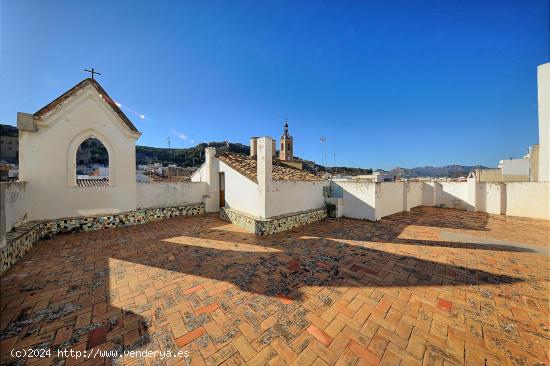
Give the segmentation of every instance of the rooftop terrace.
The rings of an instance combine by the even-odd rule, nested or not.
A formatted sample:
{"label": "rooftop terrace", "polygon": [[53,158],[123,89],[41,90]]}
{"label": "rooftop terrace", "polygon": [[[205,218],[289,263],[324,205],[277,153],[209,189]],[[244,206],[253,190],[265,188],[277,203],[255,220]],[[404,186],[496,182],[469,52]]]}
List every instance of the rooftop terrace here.
{"label": "rooftop terrace", "polygon": [[[189,350],[188,364],[291,364],[444,365],[548,364],[550,344],[549,303],[549,221],[423,207],[372,222],[348,219],[328,220],[265,238],[248,234],[213,215],[177,218],[117,229],[60,235],[38,244],[1,277],[0,363],[12,362],[11,349],[52,349],[51,360],[28,360],[48,363],[59,360],[56,349],[91,350]],[[66,364],[88,363],[103,364],[107,359],[68,359]],[[138,360],[120,356],[118,360],[130,364]],[[181,359],[164,360],[168,365]]]}

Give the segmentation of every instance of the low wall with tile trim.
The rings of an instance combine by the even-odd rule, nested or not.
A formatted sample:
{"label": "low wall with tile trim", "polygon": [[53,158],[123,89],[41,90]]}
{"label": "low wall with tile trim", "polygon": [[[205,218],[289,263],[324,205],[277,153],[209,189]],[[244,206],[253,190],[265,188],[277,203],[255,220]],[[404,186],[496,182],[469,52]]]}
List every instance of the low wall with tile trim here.
{"label": "low wall with tile trim", "polygon": [[17,229],[6,234],[5,241],[0,249],[0,274],[8,269],[19,259],[38,241],[42,239],[47,238],[59,233],[66,233],[97,230],[142,224],[152,221],[179,216],[186,216],[202,214],[206,211],[203,204],[185,206],[138,210],[112,215],[84,217],[63,218],[54,220],[36,221],[28,222],[16,228]]}
{"label": "low wall with tile trim", "polygon": [[227,208],[221,208],[219,214],[221,218],[230,222],[237,226],[242,228],[248,232],[258,235],[269,235],[288,230],[321,220],[327,217],[327,212],[325,208],[299,212],[267,219],[263,219],[255,218],[244,213]]}

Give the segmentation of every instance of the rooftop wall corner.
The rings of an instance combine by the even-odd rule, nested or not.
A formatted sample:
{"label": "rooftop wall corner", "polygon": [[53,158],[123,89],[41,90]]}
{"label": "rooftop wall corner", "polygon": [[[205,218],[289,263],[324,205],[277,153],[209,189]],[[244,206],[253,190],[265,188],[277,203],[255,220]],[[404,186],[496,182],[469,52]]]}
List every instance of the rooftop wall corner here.
{"label": "rooftop wall corner", "polygon": [[38,131],[38,130],[34,116],[34,115],[27,113],[21,112],[17,112],[17,127],[19,131],[34,132]]}

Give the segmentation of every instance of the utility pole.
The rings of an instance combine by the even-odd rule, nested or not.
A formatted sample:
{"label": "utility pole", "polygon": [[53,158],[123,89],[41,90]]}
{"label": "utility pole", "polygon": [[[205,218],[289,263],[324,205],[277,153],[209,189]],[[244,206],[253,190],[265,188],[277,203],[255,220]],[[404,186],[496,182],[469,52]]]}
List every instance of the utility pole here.
{"label": "utility pole", "polygon": [[326,137],[321,135],[320,140],[323,145],[323,157],[325,168],[326,173],[328,173],[328,169],[327,164],[328,166],[326,151]]}

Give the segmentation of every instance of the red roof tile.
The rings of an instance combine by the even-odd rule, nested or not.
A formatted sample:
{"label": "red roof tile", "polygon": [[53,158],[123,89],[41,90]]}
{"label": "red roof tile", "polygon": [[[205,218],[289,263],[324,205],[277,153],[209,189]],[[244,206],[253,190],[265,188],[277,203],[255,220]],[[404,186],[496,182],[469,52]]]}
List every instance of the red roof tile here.
{"label": "red roof tile", "polygon": [[[223,162],[235,170],[253,181],[257,181],[257,164],[255,158],[246,155],[235,153],[224,152],[216,155]],[[272,168],[272,176],[273,180],[305,181],[313,181],[322,180],[322,178],[313,174],[284,164],[278,160],[274,158]]]}

